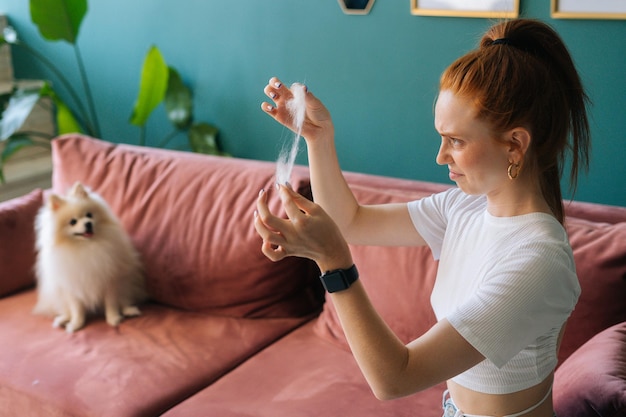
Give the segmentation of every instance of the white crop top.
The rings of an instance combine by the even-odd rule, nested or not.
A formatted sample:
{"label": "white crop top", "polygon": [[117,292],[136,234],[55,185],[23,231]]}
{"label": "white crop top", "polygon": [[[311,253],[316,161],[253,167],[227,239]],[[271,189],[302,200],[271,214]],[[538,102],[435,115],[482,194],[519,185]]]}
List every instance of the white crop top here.
{"label": "white crop top", "polygon": [[487,359],[452,379],[457,383],[475,391],[492,394],[503,394],[519,391],[535,385],[545,379],[557,364],[557,341],[560,330],[576,304],[580,291],[571,248],[564,227],[553,217],[542,212],[512,217],[494,217],[487,212],[485,196],[468,196],[456,187],[442,193],[408,204],[409,213],[417,230],[429,245],[435,258],[440,260],[436,281],[431,297],[431,302],[438,320],[446,318],[456,330]]}

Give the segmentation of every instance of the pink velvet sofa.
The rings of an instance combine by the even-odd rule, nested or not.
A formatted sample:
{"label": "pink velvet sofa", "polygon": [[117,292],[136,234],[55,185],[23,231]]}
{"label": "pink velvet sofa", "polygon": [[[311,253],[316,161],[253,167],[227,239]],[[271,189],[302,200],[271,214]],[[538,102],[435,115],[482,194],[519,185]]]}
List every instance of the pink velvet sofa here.
{"label": "pink velvet sofa", "polygon": [[[36,298],[34,288],[34,218],[46,195],[43,190],[0,204],[0,416],[81,416],[106,417],[145,416],[288,417],[439,416],[443,384],[404,399],[382,402],[374,398],[349,351],[331,302],[325,302],[314,263],[295,257],[275,264],[264,258],[252,225],[254,202],[261,188],[273,188],[274,163],[208,156],[115,144],[73,134],[53,140],[53,188],[60,193],[79,180],[104,196],[128,230],[144,261],[150,299],[142,308],[143,314],[112,329],[100,316],[90,319],[84,329],[72,335],[52,328],[50,319],[30,314]],[[626,208],[575,202],[567,205],[567,224],[583,291],[564,338],[554,385],[555,408],[560,416],[626,416]],[[353,252],[362,280],[382,316],[404,341],[417,337],[435,322],[428,298],[438,266],[427,248],[354,247]],[[351,173],[345,174],[356,196],[363,203],[407,201],[445,189],[446,185]],[[310,196],[307,168],[296,166],[291,185]],[[281,208],[274,194],[269,203],[276,212]]]}

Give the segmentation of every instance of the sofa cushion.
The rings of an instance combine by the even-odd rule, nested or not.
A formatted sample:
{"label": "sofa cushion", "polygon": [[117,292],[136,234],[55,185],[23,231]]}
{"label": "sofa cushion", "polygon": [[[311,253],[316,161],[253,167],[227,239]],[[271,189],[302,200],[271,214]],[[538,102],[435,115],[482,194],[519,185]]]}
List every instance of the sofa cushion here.
{"label": "sofa cushion", "polygon": [[554,405],[557,415],[573,417],[608,416],[626,416],[626,322],[622,322],[603,331],[591,339],[569,357],[556,372],[554,387]]}
{"label": "sofa cushion", "polygon": [[441,399],[445,387],[443,383],[413,395],[391,401],[381,401],[376,399],[350,353],[316,336],[313,323],[308,323],[273,344],[213,384],[166,413],[162,417],[195,417],[200,416],[247,417],[337,417],[366,416],[389,417],[438,417],[442,416]]}
{"label": "sofa cushion", "polygon": [[[430,304],[430,296],[436,275],[438,263],[434,260],[429,247],[394,247],[360,246],[351,245],[353,259],[358,268],[361,280],[374,306],[385,321],[401,340],[406,343],[420,336],[437,322]],[[445,186],[414,182],[409,183],[405,180],[387,179],[380,184],[375,181],[381,177],[372,177],[359,174],[347,174],[346,177],[357,200],[362,204],[375,204],[407,201],[423,197],[445,188]],[[332,301],[328,298],[323,311],[317,321],[315,331],[322,337],[348,349],[347,343]],[[367,185],[368,181],[375,186]]]}
{"label": "sofa cushion", "polygon": [[[76,181],[81,181],[103,196],[129,232],[144,261],[149,293],[154,300],[172,306],[189,310],[243,317],[280,317],[307,314],[319,308],[317,273],[315,264],[297,257],[273,264],[260,251],[261,241],[253,228],[253,214],[258,191],[273,188],[275,167],[274,163],[213,156],[111,143],[77,135],[71,135],[53,140],[53,188],[61,193]],[[308,187],[308,179],[294,175],[292,184],[296,189]],[[277,213],[280,208],[279,199],[270,193],[270,207]]]}
{"label": "sofa cushion", "polygon": [[93,318],[82,331],[72,334],[51,327],[52,319],[30,314],[36,298],[35,290],[30,290],[0,299],[0,334],[2,358],[0,362],[0,416],[47,416],[64,417],[87,416],[111,417],[130,416],[157,416],[209,385],[261,350],[304,322],[305,318],[236,318],[184,311],[152,303],[142,306],[143,315],[125,321],[115,328],[108,325],[103,317]]}
{"label": "sofa cushion", "polygon": [[[567,217],[566,225],[576,264],[577,272],[582,291],[576,307],[569,319],[559,354],[561,363],[578,348],[597,333],[615,324],[626,320],[626,250],[626,222],[612,223],[589,221],[581,218]],[[621,211],[626,214],[626,208]]]}
{"label": "sofa cushion", "polygon": [[0,297],[10,293],[33,285],[35,281],[34,268],[36,254],[35,241],[35,218],[42,205],[42,190],[38,189],[26,195],[0,204],[0,234],[2,241],[0,248],[0,263],[2,270],[0,281]]}

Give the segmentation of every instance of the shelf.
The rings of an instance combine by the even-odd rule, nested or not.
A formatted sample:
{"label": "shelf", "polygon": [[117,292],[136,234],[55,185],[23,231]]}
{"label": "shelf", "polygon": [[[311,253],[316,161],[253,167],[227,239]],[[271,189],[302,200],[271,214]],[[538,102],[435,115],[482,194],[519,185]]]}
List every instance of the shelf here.
{"label": "shelf", "polygon": [[4,166],[5,184],[0,184],[0,201],[4,201],[13,198],[26,194],[34,189],[39,188],[47,189],[51,187],[52,162],[50,150],[38,147],[30,147],[21,150],[12,157]]}

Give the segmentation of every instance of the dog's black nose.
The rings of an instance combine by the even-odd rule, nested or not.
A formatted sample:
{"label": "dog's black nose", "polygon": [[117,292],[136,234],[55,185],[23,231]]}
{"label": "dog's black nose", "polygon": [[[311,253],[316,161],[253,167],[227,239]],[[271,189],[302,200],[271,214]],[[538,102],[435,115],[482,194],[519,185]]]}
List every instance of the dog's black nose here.
{"label": "dog's black nose", "polygon": [[87,233],[93,233],[93,226],[92,222],[86,222],[85,225],[85,229]]}

